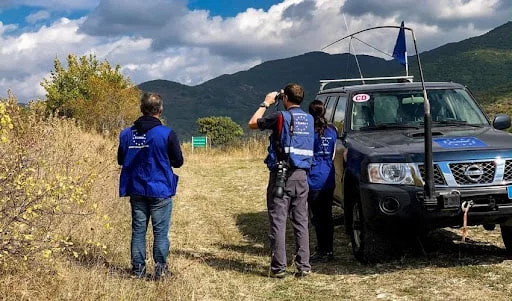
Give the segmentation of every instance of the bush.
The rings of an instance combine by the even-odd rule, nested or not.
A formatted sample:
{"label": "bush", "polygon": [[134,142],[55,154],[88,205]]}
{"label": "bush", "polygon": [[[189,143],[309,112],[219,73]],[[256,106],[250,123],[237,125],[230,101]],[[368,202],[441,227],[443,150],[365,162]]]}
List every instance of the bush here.
{"label": "bush", "polygon": [[76,230],[84,219],[95,214],[95,205],[87,202],[87,196],[101,167],[94,163],[94,153],[86,146],[80,146],[80,137],[83,133],[73,120],[50,117],[42,120],[41,103],[31,103],[26,110],[18,106],[15,99],[5,101],[0,101],[0,131],[2,138],[0,145],[0,267],[15,264],[22,258],[26,260],[38,256],[48,257],[53,253],[71,249],[74,256],[79,254],[72,247],[71,233]]}
{"label": "bush", "polygon": [[206,118],[201,118],[196,121],[198,128],[198,132],[209,137],[210,141],[215,145],[224,145],[232,142],[243,135],[243,129],[229,117],[204,117]]}

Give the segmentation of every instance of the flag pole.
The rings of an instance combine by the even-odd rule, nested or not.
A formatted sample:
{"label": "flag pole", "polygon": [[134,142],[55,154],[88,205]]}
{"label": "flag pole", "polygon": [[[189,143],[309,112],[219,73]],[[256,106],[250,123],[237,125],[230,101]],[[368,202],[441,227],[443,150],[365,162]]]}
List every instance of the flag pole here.
{"label": "flag pole", "polygon": [[[377,26],[358,31],[341,38],[323,47],[321,51],[345,39],[370,30],[385,28],[396,28],[410,31],[412,36],[421,83],[424,101],[424,146],[425,154],[424,161],[425,169],[424,192],[423,205],[430,208],[435,208],[437,205],[437,200],[435,190],[433,156],[432,145],[432,132],[431,128],[432,126],[431,121],[432,123],[430,108],[430,103],[428,99],[425,83],[418,50],[416,38],[413,29],[400,25],[402,26]],[[405,62],[407,62],[407,55],[405,55]]]}
{"label": "flag pole", "polygon": [[408,60],[407,51],[405,51],[405,66],[406,76],[409,76],[408,67]]}

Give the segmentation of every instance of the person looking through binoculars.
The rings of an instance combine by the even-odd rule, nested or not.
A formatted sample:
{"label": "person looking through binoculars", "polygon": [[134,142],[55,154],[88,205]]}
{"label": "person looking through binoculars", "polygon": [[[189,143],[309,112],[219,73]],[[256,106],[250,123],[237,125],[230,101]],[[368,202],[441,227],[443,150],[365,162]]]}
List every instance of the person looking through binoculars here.
{"label": "person looking through binoculars", "polygon": [[[308,214],[307,200],[309,189],[308,185],[307,172],[310,168],[313,156],[314,132],[314,121],[312,116],[301,109],[300,105],[304,97],[303,89],[299,84],[292,83],[287,85],[281,93],[275,92],[269,92],[248,123],[250,129],[272,130],[269,140],[268,154],[265,160],[270,173],[267,189],[267,206],[270,224],[269,235],[271,250],[271,277],[285,278],[287,265],[285,237],[287,216],[289,216],[293,227],[296,246],[295,265],[298,271],[295,275],[299,277],[307,276],[310,272],[309,253]],[[263,116],[267,108],[280,100],[283,102],[286,111],[277,111]]]}

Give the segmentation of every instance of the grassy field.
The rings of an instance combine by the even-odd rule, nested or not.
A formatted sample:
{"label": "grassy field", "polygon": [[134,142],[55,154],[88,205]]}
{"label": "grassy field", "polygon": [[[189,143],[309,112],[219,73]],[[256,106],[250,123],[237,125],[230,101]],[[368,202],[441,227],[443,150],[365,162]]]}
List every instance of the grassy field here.
{"label": "grassy field", "polygon": [[[107,154],[105,166],[90,195],[91,201],[98,203],[98,217],[83,222],[78,231],[72,234],[77,250],[87,239],[100,242],[106,246],[79,257],[61,255],[4,269],[0,277],[0,298],[7,300],[201,300],[469,300],[510,300],[512,293],[512,261],[505,255],[499,231],[488,232],[479,227],[470,227],[466,244],[460,244],[460,230],[444,229],[434,232],[425,243],[427,256],[422,255],[417,246],[411,246],[400,259],[382,264],[370,266],[359,264],[352,256],[349,241],[341,225],[335,227],[335,262],[313,265],[314,274],[304,279],[287,278],[280,280],[268,278],[269,250],[267,235],[268,222],[265,207],[265,192],[267,172],[262,161],[264,154],[262,146],[231,151],[201,151],[190,154],[186,145],[185,165],[177,171],[181,179],[172,214],[170,266],[173,276],[157,282],[130,278],[130,226],[129,201],[117,197],[118,169],[115,163],[115,143],[101,146]],[[292,258],[293,237],[290,231],[287,239],[290,262]],[[147,257],[151,258],[150,234]]]}

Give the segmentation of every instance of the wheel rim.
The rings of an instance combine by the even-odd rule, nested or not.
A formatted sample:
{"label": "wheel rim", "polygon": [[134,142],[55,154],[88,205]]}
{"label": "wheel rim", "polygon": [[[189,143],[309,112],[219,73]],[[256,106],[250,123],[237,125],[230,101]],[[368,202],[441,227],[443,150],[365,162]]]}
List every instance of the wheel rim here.
{"label": "wheel rim", "polygon": [[361,234],[362,236],[361,227],[361,220],[360,216],[359,207],[356,203],[352,211],[353,212],[352,221],[352,229],[354,242],[355,246],[354,246],[356,250],[360,249],[361,243]]}

